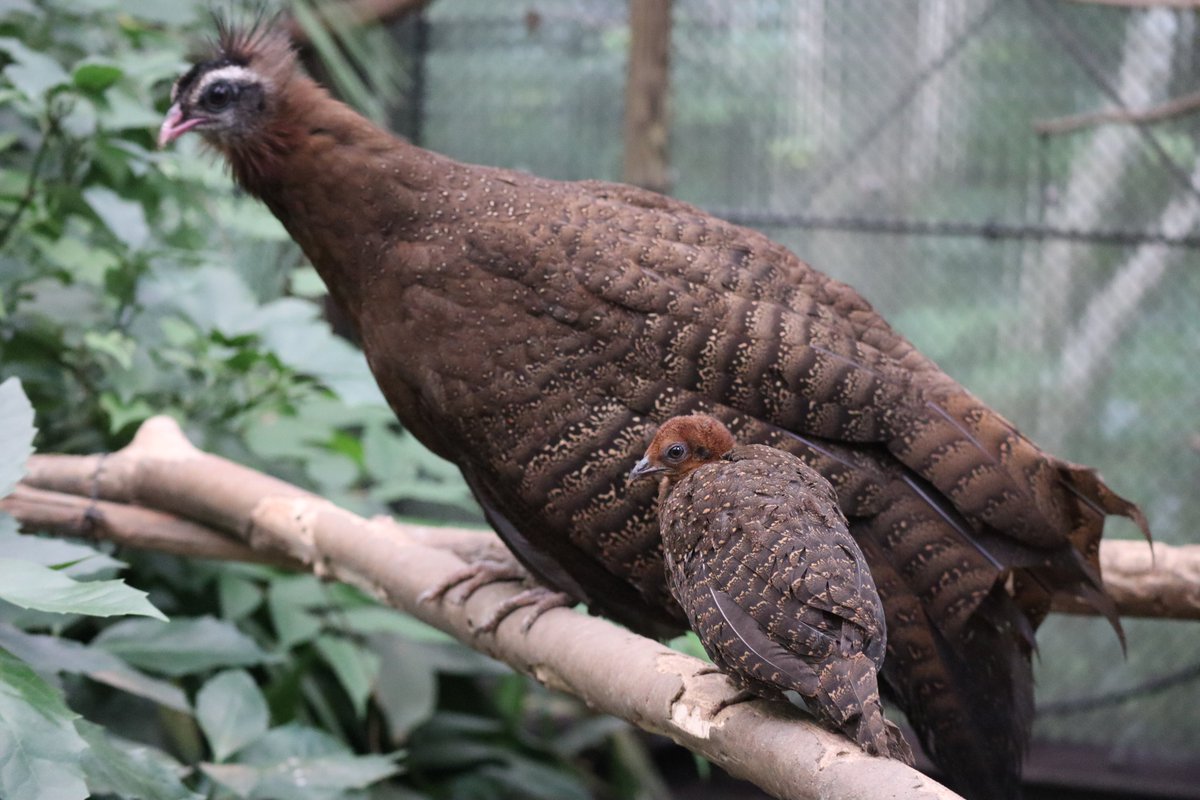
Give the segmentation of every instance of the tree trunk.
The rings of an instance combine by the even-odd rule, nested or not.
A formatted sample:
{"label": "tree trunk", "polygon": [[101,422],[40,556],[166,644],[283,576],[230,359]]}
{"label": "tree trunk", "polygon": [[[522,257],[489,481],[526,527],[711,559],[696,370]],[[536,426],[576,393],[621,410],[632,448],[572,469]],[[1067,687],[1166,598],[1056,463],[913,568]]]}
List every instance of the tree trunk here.
{"label": "tree trunk", "polygon": [[669,139],[669,57],[671,38],[671,0],[630,0],[629,24],[631,33],[625,101],[623,181],[665,194],[670,188],[668,145]]}

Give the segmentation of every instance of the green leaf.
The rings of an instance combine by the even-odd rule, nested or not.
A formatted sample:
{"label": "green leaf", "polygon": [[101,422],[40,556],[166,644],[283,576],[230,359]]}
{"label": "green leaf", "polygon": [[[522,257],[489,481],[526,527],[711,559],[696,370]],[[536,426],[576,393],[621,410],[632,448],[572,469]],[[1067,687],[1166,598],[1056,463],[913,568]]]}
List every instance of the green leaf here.
{"label": "green leaf", "polygon": [[99,354],[107,357],[118,366],[126,370],[132,367],[133,357],[138,345],[136,341],[117,330],[102,331],[89,331],[84,334],[83,342],[93,354]]}
{"label": "green leaf", "polygon": [[89,92],[99,93],[104,91],[122,77],[123,73],[120,67],[112,63],[95,59],[88,59],[76,65],[72,75],[74,83],[79,88]]}
{"label": "green leaf", "polygon": [[283,298],[257,308],[252,316],[255,331],[261,336],[266,345],[286,363],[301,372],[316,377],[335,391],[347,405],[382,404],[382,398],[361,352],[340,338],[330,335],[329,323],[320,317],[320,307],[310,301],[297,298]]}
{"label": "green leaf", "polygon": [[424,644],[426,655],[440,673],[459,675],[492,676],[503,676],[511,674],[512,670],[508,666],[456,641],[442,643],[431,641]]}
{"label": "green leaf", "polygon": [[274,728],[259,739],[246,747],[238,754],[236,759],[239,763],[254,764],[269,764],[293,756],[308,758],[336,755],[352,755],[350,748],[344,743],[322,730],[295,723],[291,723]]}
{"label": "green leaf", "polygon": [[593,795],[578,777],[521,756],[510,755],[508,763],[483,765],[479,769],[479,774],[492,780],[495,784],[520,794],[523,800],[590,800]]}
{"label": "green leaf", "polygon": [[116,795],[126,800],[202,800],[202,796],[192,793],[180,780],[181,767],[165,753],[149,746],[131,742],[113,736],[99,726],[83,720],[76,720],[75,727],[89,747],[81,761],[88,788],[93,795],[107,794]]}
{"label": "green leaf", "polygon": [[0,624],[0,646],[41,673],[81,673],[95,681],[150,700],[163,706],[187,713],[191,713],[191,707],[184,692],[178,687],[168,682],[153,678],[131,667],[115,655],[73,640],[47,635],[28,634],[8,624]]}
{"label": "green leaf", "polygon": [[29,562],[0,557],[0,598],[22,608],[59,613],[75,613],[102,617],[122,615],[140,615],[165,620],[165,616],[147,600],[147,593],[134,589],[120,580],[77,581],[57,571]]}
{"label": "green leaf", "polygon": [[121,86],[114,86],[105,96],[106,106],[100,115],[102,127],[109,131],[117,131],[155,128],[162,121],[160,116],[144,99],[140,99],[123,90]]}
{"label": "green leaf", "polygon": [[75,97],[68,110],[59,120],[61,129],[73,138],[82,139],[91,137],[96,133],[97,125],[97,113],[95,104],[85,97]]}
{"label": "green leaf", "polygon": [[630,724],[621,719],[605,715],[596,715],[576,721],[563,731],[550,743],[553,750],[563,760],[578,758],[584,750],[598,747],[619,731],[629,731]]}
{"label": "green leaf", "polygon": [[196,717],[217,760],[222,761],[242,747],[266,733],[269,725],[269,714],[266,702],[254,681],[244,670],[230,670],[218,674],[207,682],[196,696]]}
{"label": "green leaf", "polygon": [[99,405],[109,418],[109,430],[113,433],[118,432],[130,424],[143,421],[156,413],[156,409],[143,398],[137,398],[130,402],[126,402],[113,393],[105,392],[99,399]]}
{"label": "green leaf", "polygon": [[0,531],[0,550],[6,557],[16,560],[28,561],[56,569],[61,573],[77,579],[103,571],[124,568],[125,564],[89,546],[63,539]]}
{"label": "green leaf", "polygon": [[129,620],[110,626],[93,640],[93,646],[105,649],[142,668],[167,675],[182,676],[220,667],[253,665],[278,660],[277,656],[263,650],[250,638],[238,630],[233,624],[208,617],[177,618],[167,623],[159,623],[143,620]]}
{"label": "green leaf", "polygon": [[33,451],[32,443],[37,430],[34,426],[34,411],[25,394],[18,378],[9,378],[0,385],[0,497],[9,495],[25,472],[25,463]]}
{"label": "green leaf", "polygon": [[325,604],[325,596],[320,581],[310,575],[280,577],[272,581],[267,588],[267,603],[281,648],[290,648],[299,643],[310,640],[320,632],[322,625],[321,617],[308,610]]}
{"label": "green leaf", "polygon": [[223,228],[244,234],[251,238],[269,241],[290,241],[289,235],[282,224],[264,205],[244,198],[220,198],[215,205],[216,216]]}
{"label": "green leaf", "polygon": [[323,281],[315,269],[310,266],[304,266],[292,271],[290,278],[290,289],[292,294],[299,297],[316,298],[324,297],[328,291]]}
{"label": "green leaf", "polygon": [[229,268],[208,266],[201,269],[186,270],[180,269],[158,271],[140,283],[138,289],[139,302],[163,308],[177,310],[205,331],[217,330],[229,338],[256,333],[255,317],[258,312],[258,304],[243,279]]}
{"label": "green leaf", "polygon": [[385,716],[392,739],[399,741],[406,739],[412,729],[429,719],[433,714],[437,700],[437,675],[434,666],[427,657],[423,646],[398,636],[385,634],[371,637],[371,646],[380,659],[380,667],[374,695]]}
{"label": "green leaf", "polygon": [[413,483],[417,474],[418,462],[411,447],[400,437],[393,434],[389,431],[383,431],[376,434],[364,437],[364,453],[367,469],[371,474],[389,482],[395,482],[401,485]]}
{"label": "green leaf", "polygon": [[380,659],[377,654],[347,639],[336,636],[326,635],[318,638],[315,643],[317,650],[333,670],[339,681],[349,696],[356,714],[360,719],[365,716],[366,702],[371,693],[380,669]]}
{"label": "green leaf", "polygon": [[0,8],[0,19],[19,14],[24,14],[35,15],[39,13],[39,9],[33,4],[32,0],[7,0]]}
{"label": "green leaf", "polygon": [[256,582],[223,570],[218,576],[217,585],[222,618],[235,621],[242,619],[254,611],[262,604],[263,592]]}
{"label": "green leaf", "polygon": [[31,100],[40,100],[44,94],[51,89],[68,82],[69,77],[59,63],[46,54],[33,50],[17,39],[0,36],[0,51],[6,52],[14,61],[1,71],[15,87]]}
{"label": "green leaf", "polygon": [[84,190],[82,194],[87,203],[111,232],[122,242],[133,250],[138,250],[146,244],[150,235],[150,231],[142,204],[122,198],[109,188],[94,185]]}
{"label": "green leaf", "polygon": [[59,694],[30,668],[6,652],[0,650],[0,795],[8,800],[82,800],[88,796],[80,762],[87,745],[74,728],[73,721],[79,717],[68,709]]}
{"label": "green leaf", "polygon": [[288,798],[298,800],[332,800],[353,789],[361,789],[399,772],[396,762],[397,755],[354,756],[340,743],[320,731],[297,725],[287,725],[273,730],[256,742],[239,752],[236,764],[201,764],[201,768],[210,778],[244,798],[259,799]]}
{"label": "green leaf", "polygon": [[455,641],[450,635],[413,617],[388,607],[373,604],[340,610],[337,621],[349,629],[362,634],[391,633],[398,634],[406,639],[418,642],[436,642],[443,643]]}

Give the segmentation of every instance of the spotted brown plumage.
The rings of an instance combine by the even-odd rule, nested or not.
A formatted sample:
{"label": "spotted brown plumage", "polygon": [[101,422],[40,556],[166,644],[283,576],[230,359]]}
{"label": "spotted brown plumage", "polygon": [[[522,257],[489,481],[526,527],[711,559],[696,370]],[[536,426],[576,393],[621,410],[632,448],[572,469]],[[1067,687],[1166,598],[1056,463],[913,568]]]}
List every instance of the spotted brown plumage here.
{"label": "spotted brown plumage", "polygon": [[265,202],[303,249],[359,332],[370,368],[399,420],[428,447],[458,465],[493,526],[538,578],[639,631],[658,635],[681,629],[685,618],[666,588],[651,487],[628,485],[624,475],[658,422],[696,410],[714,414],[743,442],[768,444],[793,453],[828,478],[878,580],[891,636],[883,678],[954,785],[975,797],[1007,797],[1015,791],[1032,715],[1030,659],[1031,636],[1056,592],[1084,596],[1112,616],[1099,574],[1097,551],[1105,514],[1141,515],[1088,470],[1046,454],[920,354],[852,289],[819,273],[761,234],[717,219],[688,204],[635,188],[595,181],[565,183],[513,171],[462,164],[403,142],[336,101],[298,70],[283,35],[269,27],[222,30],[212,53],[177,86],[159,136],[163,144],[193,129],[225,156],[239,185]]}
{"label": "spotted brown plumage", "polygon": [[885,615],[865,558],[850,533],[830,482],[790,453],[762,445],[737,446],[728,429],[710,415],[686,415],[666,420],[631,473],[633,478],[660,477],[659,515],[668,587],[714,662],[741,687],[767,698],[796,696],[821,723],[848,736],[868,753],[893,757],[912,764],[912,753],[898,728],[884,717],[876,676],[883,663],[886,641]]}

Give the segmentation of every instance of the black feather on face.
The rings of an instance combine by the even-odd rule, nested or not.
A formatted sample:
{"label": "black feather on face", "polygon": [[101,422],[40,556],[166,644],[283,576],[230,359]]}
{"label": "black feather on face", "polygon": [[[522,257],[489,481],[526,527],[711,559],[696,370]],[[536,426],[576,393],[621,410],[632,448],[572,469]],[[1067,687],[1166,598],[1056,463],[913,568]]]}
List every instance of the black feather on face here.
{"label": "black feather on face", "polygon": [[178,78],[172,87],[170,99],[173,105],[183,95],[188,94],[201,76],[209,72],[229,66],[248,66],[244,60],[235,60],[231,58],[221,58],[196,63],[185,74]]}
{"label": "black feather on face", "polygon": [[231,59],[219,59],[198,64],[177,81],[172,91],[172,105],[160,131],[158,143],[162,146],[194,128],[213,143],[231,145],[254,135],[261,127],[261,118],[266,106],[266,87],[264,79],[250,68]]}
{"label": "black feather on face", "polygon": [[251,25],[239,28],[217,17],[218,36],[206,57],[200,58],[172,87],[170,108],[159,132],[158,145],[163,146],[194,128],[213,144],[226,149],[245,145],[259,135],[268,124],[272,98],[282,93],[294,72],[294,56],[285,33],[274,25],[275,18],[260,14]]}

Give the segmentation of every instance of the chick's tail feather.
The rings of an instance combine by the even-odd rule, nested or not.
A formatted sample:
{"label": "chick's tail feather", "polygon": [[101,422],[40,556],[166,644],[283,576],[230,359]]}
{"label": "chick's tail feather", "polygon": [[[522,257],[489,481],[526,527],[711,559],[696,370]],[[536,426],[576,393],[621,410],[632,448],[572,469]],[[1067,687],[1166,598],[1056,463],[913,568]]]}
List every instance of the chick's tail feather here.
{"label": "chick's tail feather", "polygon": [[818,693],[819,708],[842,732],[870,754],[895,758],[909,765],[914,763],[913,753],[898,727],[885,718],[879,694],[875,664],[864,654],[860,652],[827,661],[820,670]]}

